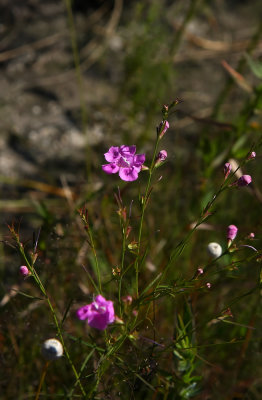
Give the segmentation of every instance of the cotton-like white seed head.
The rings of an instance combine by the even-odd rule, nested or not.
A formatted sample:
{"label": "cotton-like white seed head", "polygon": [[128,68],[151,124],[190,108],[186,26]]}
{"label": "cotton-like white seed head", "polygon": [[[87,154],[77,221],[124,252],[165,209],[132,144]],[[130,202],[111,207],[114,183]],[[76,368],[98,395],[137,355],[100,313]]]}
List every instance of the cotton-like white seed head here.
{"label": "cotton-like white seed head", "polygon": [[49,361],[55,360],[59,358],[63,355],[63,347],[60,341],[54,338],[52,338],[45,341],[42,346],[42,353],[45,359]]}
{"label": "cotton-like white seed head", "polygon": [[215,242],[212,242],[208,244],[207,249],[208,252],[211,257],[214,258],[220,257],[222,253],[222,248],[219,244]]}

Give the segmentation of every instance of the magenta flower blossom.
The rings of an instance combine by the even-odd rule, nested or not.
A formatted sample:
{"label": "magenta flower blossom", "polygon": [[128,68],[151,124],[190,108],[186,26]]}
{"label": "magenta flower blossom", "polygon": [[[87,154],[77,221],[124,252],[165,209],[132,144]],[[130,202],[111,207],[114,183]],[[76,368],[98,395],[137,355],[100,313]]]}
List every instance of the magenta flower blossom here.
{"label": "magenta flower blossom", "polygon": [[81,320],[87,320],[90,326],[99,330],[103,330],[107,328],[107,325],[113,323],[115,319],[114,307],[112,301],[107,301],[102,295],[98,295],[92,303],[82,307],[76,311],[77,317]]}
{"label": "magenta flower blossom", "polygon": [[237,234],[238,230],[238,228],[234,225],[229,225],[227,229],[227,238],[229,241],[233,241],[235,238]]}
{"label": "magenta flower blossom", "polygon": [[136,154],[136,145],[128,146],[123,145],[119,147],[110,147],[109,151],[104,154],[106,160],[109,164],[102,165],[102,170],[108,174],[112,174],[119,173],[120,178],[125,181],[135,181],[138,177],[138,173],[141,171],[143,163],[145,162],[145,154]]}
{"label": "magenta flower blossom", "polygon": [[238,187],[243,187],[249,185],[252,181],[252,179],[250,175],[242,175],[238,180],[236,183]]}
{"label": "magenta flower blossom", "polygon": [[27,267],[28,266],[20,266],[19,270],[21,275],[23,276],[21,277],[25,277],[29,275],[29,271]]}
{"label": "magenta flower blossom", "polygon": [[230,163],[225,163],[224,166],[224,176],[226,180],[229,175],[231,171],[232,167]]}

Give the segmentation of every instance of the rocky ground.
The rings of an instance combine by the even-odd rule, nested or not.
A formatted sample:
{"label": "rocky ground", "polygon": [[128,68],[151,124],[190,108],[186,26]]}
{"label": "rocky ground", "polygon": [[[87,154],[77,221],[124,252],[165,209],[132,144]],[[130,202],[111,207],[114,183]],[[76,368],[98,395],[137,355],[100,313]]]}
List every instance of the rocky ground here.
{"label": "rocky ground", "polygon": [[[128,19],[137,2],[125,2],[121,0],[93,2],[90,7],[83,7],[83,2],[75,3],[74,13],[82,74],[80,83],[76,75],[71,44],[74,33],[70,32],[65,2],[32,0],[26,2],[2,0],[0,7],[0,178],[2,184],[2,208],[8,207],[7,200],[21,198],[16,188],[26,179],[59,186],[63,177],[69,185],[84,178],[87,152],[100,146],[103,150],[113,137],[115,142],[120,128],[128,130],[128,121],[116,105],[119,94],[125,83],[123,65],[136,25]],[[180,46],[173,59],[173,68],[176,75],[175,88],[168,93],[167,100],[173,94],[182,97],[188,112],[204,117],[210,115],[214,101],[225,81],[227,74],[220,64],[224,58],[234,67],[242,56],[261,19],[261,1],[254,1],[251,8],[249,1],[216,1],[210,5],[205,3],[187,25]],[[172,33],[179,29],[191,2],[164,2],[167,8],[167,20]],[[176,123],[176,129],[181,129],[185,132],[195,130],[192,119],[183,115]],[[255,49],[256,58],[262,56],[262,39]]]}

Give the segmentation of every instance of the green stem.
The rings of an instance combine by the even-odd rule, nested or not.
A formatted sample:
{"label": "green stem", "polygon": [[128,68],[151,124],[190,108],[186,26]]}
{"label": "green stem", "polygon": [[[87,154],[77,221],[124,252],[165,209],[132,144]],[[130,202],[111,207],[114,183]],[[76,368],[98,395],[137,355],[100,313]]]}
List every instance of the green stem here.
{"label": "green stem", "polygon": [[195,225],[189,232],[183,240],[179,243],[171,254],[168,262],[164,269],[164,270],[160,278],[157,283],[156,288],[158,288],[175,260],[181,255],[187,243],[192,235],[199,225],[200,225],[206,220],[207,216],[207,214],[213,205],[214,203],[221,194],[224,191],[228,188],[228,184],[234,176],[236,171],[235,171],[232,177],[227,178],[220,187],[218,191],[214,194],[210,202],[209,201],[201,214]]}
{"label": "green stem", "polygon": [[159,134],[158,137],[156,141],[152,160],[151,165],[149,169],[149,175],[147,184],[144,197],[143,196],[142,203],[142,208],[140,221],[138,238],[137,253],[136,260],[135,260],[136,282],[136,291],[137,299],[139,296],[139,282],[138,284],[139,276],[139,261],[141,245],[142,234],[143,226],[145,211],[149,197],[149,194],[152,177],[153,171],[154,169],[156,156],[160,138]]}
{"label": "green stem", "polygon": [[98,260],[95,248],[92,231],[91,230],[88,223],[87,228],[87,232],[89,237],[90,243],[91,248],[94,256],[95,262],[96,273],[98,282],[99,293],[102,293],[101,278],[101,277]]}
{"label": "green stem", "polygon": [[122,308],[121,297],[122,285],[122,281],[124,269],[124,265],[126,248],[126,231],[128,224],[127,222],[126,225],[122,225],[122,236],[123,236],[122,240],[122,244],[121,263],[121,268],[120,275],[118,283],[118,296],[119,306],[120,318],[122,318]]}

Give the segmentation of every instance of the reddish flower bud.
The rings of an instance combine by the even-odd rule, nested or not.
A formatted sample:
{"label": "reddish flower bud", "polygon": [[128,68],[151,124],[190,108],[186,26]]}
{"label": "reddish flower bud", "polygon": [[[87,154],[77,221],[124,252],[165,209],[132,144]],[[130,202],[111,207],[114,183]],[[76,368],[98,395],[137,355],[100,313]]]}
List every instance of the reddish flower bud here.
{"label": "reddish flower bud", "polygon": [[158,167],[167,157],[167,152],[165,150],[161,150],[158,154],[158,155],[155,162],[155,167]]}
{"label": "reddish flower bud", "polygon": [[162,138],[166,132],[169,127],[169,124],[167,120],[163,120],[165,121],[162,121],[157,129],[157,131],[160,139],[161,138]]}
{"label": "reddish flower bud", "polygon": [[238,230],[238,228],[234,225],[229,225],[227,229],[227,238],[228,240],[233,241],[235,238],[237,234]]}
{"label": "reddish flower bud", "polygon": [[227,178],[229,175],[232,169],[232,167],[230,163],[226,163],[224,164],[224,168],[223,170],[225,179],[227,179]]}
{"label": "reddish flower bud", "polygon": [[165,150],[161,150],[158,155],[158,159],[161,159],[159,160],[164,161],[167,157],[167,152]]}
{"label": "reddish flower bud", "polygon": [[131,304],[133,300],[131,295],[127,295],[123,297],[122,296],[122,300],[125,304],[126,302],[129,306]]}
{"label": "reddish flower bud", "polygon": [[21,277],[25,277],[29,275],[29,271],[27,267],[28,266],[20,266],[19,270],[21,275],[23,276]]}
{"label": "reddish flower bud", "polygon": [[247,159],[248,160],[250,160],[256,158],[256,151],[255,153],[254,151],[250,153]]}

